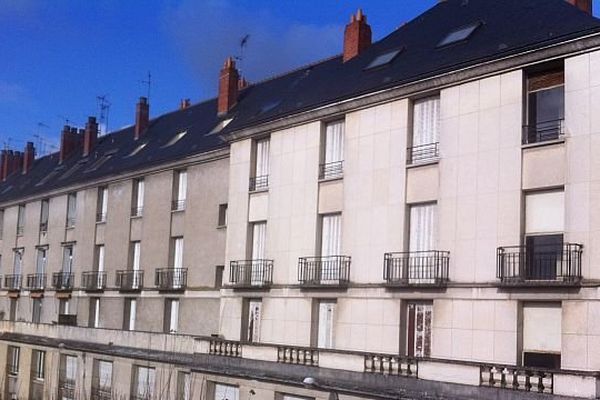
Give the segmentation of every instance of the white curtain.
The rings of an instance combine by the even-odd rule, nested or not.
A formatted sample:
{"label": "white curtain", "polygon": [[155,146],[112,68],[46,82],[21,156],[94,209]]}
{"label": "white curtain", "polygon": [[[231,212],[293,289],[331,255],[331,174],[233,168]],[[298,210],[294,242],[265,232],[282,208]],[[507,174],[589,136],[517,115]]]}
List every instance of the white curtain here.
{"label": "white curtain", "polygon": [[412,145],[413,147],[421,145],[436,143],[439,141],[440,122],[440,98],[436,96],[415,101],[413,104],[413,136]]}
{"label": "white curtain", "polygon": [[39,250],[38,248],[36,268],[36,273],[41,274],[45,273],[46,269],[47,261],[47,249],[45,248],[40,248]]}
{"label": "white curtain", "polygon": [[175,269],[179,269],[183,268],[183,255],[184,239],[180,237],[181,238],[175,238],[174,241],[174,253],[173,266]]}
{"label": "white curtain", "polygon": [[69,380],[74,381],[76,380],[77,366],[77,358],[73,356],[66,356],[65,362],[65,366],[66,378]]}
{"label": "white curtain", "polygon": [[266,233],[267,222],[259,222],[253,224],[252,241],[252,255],[251,259],[254,260],[265,259]]}
{"label": "white curtain", "polygon": [[178,176],[178,194],[177,199],[178,201],[182,201],[186,200],[187,190],[187,171],[183,170],[184,171],[179,171]]}
{"label": "white curtain", "polygon": [[154,368],[141,367],[137,367],[138,374],[137,375],[137,391],[136,395],[141,398],[153,399],[155,380],[155,372]]}
{"label": "white curtain", "polygon": [[71,246],[65,246],[63,252],[63,265],[62,272],[67,273],[71,273],[72,269],[73,259],[73,247]]}
{"label": "white curtain", "polygon": [[170,303],[170,332],[175,334],[178,330],[179,310],[179,301],[177,300],[171,300]]}
{"label": "white curtain", "polygon": [[333,333],[335,317],[336,303],[327,301],[323,301],[319,303],[318,338],[318,348],[334,348],[334,338]]}
{"label": "white curtain", "polygon": [[20,205],[18,209],[18,219],[17,223],[18,227],[24,227],[25,210],[25,206]]}
{"label": "white curtain", "polygon": [[141,179],[137,181],[137,190],[136,197],[137,203],[136,201],[136,206],[138,209],[142,209],[144,205],[144,181],[145,180]]}
{"label": "white curtain", "polygon": [[260,342],[260,328],[261,316],[262,302],[259,300],[249,300],[248,325],[248,340],[251,342]]}
{"label": "white curtain", "polygon": [[344,140],[345,122],[342,120],[327,124],[326,129],[324,163],[326,164],[343,161],[344,159]]}
{"label": "white curtain", "polygon": [[76,218],[76,198],[77,200],[76,194],[69,194],[68,197],[68,204],[67,217],[70,221],[71,220]]}
{"label": "white curtain", "polygon": [[41,204],[41,215],[40,219],[42,224],[46,224],[48,223],[49,215],[49,201],[47,200],[43,200]]}
{"label": "white curtain", "polygon": [[232,386],[220,384],[215,384],[214,396],[214,400],[239,400],[239,388]]}
{"label": "white curtain", "polygon": [[98,363],[98,373],[99,383],[100,387],[106,390],[112,388],[112,362],[104,361],[100,360]]}
{"label": "white curtain", "polygon": [[104,270],[104,263],[105,251],[104,245],[99,245],[97,249],[98,253],[97,257],[98,257],[97,271],[99,272],[103,272]]}
{"label": "white curtain", "polygon": [[18,275],[22,274],[22,266],[23,250],[15,250],[14,255],[13,274]]}
{"label": "white curtain", "polygon": [[322,216],[321,252],[321,256],[329,256],[340,255],[341,251],[341,214],[331,214]]}
{"label": "white curtain", "polygon": [[135,324],[137,308],[137,301],[136,299],[132,299],[130,300],[129,319],[129,327],[128,325],[129,330],[135,330]]}
{"label": "white curtain", "polygon": [[133,263],[132,267],[134,271],[140,270],[140,265],[141,247],[141,243],[138,241],[134,242],[133,243]]}
{"label": "white curtain", "polygon": [[526,195],[526,234],[541,233],[551,233],[553,232],[560,233],[564,231],[564,219],[565,215],[564,200],[564,191],[551,191],[553,192],[534,193]]}
{"label": "white curtain", "polygon": [[102,188],[101,193],[101,209],[100,211],[103,216],[106,216],[107,212],[108,193],[108,189],[106,188]]}
{"label": "white curtain", "polygon": [[99,327],[100,311],[100,300],[99,298],[95,298],[94,300],[93,298],[94,304],[94,327],[97,328]]}
{"label": "white curtain", "polygon": [[269,157],[270,139],[263,139],[256,142],[256,166],[255,177],[264,176],[269,175]]}
{"label": "white curtain", "polygon": [[414,205],[410,207],[410,221],[409,225],[410,229],[409,244],[409,251],[414,252],[435,250],[436,245],[437,225],[437,204],[425,204],[423,205]]}

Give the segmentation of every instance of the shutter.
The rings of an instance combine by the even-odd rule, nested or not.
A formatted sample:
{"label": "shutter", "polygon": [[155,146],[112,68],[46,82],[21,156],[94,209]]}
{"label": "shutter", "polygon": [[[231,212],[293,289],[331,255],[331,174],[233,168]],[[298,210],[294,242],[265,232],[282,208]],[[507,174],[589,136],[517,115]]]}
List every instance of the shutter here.
{"label": "shutter", "polygon": [[144,205],[144,179],[143,181],[142,179],[137,181],[137,203],[136,205],[138,209],[142,209]]}
{"label": "shutter", "polygon": [[341,214],[332,214],[330,215],[323,215],[322,220],[321,250],[321,256],[325,257],[328,256],[341,255]]}
{"label": "shutter", "polygon": [[269,174],[269,159],[270,139],[264,139],[256,142],[256,168],[255,175],[256,177],[265,176]]}
{"label": "shutter", "polygon": [[250,300],[248,308],[248,340],[251,342],[260,342],[260,326],[261,320],[262,302],[259,300]]}
{"label": "shutter", "polygon": [[564,191],[554,191],[550,192],[527,194],[525,199],[526,205],[526,234],[560,232],[564,232]]}
{"label": "shutter", "polygon": [[344,139],[345,123],[343,120],[327,124],[326,128],[325,147],[325,164],[339,162],[344,160]]}
{"label": "shutter", "polygon": [[335,312],[335,308],[336,304],[334,302],[324,301],[319,302],[319,316],[318,339],[318,348],[333,348],[334,344],[333,337],[333,333]]}
{"label": "shutter", "polygon": [[436,204],[429,204],[425,205],[415,205],[410,207],[410,221],[409,225],[410,229],[409,238],[409,251],[414,252],[435,250],[436,234],[436,226],[437,208]]}
{"label": "shutter", "polygon": [[523,307],[523,351],[544,352],[561,352],[561,337],[562,331],[561,327],[562,321],[562,310],[560,304],[554,304],[542,303],[540,304],[528,304]]}
{"label": "shutter", "polygon": [[439,141],[440,120],[440,97],[433,97],[415,101],[413,105],[413,132],[412,147],[429,144],[436,143]]}
{"label": "shutter", "polygon": [[265,247],[266,245],[266,229],[267,223],[265,222],[253,223],[252,246],[252,253],[251,260],[257,260],[264,259],[266,251]]}

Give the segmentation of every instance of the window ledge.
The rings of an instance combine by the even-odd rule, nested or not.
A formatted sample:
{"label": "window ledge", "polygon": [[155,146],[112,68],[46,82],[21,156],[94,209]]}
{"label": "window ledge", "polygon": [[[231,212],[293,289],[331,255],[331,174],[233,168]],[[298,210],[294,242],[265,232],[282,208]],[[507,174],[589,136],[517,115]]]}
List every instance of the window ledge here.
{"label": "window ledge", "polygon": [[227,228],[227,225],[217,225],[216,229],[221,230],[222,230]]}
{"label": "window ledge", "polygon": [[[181,213],[185,211],[185,209],[174,209],[176,210],[171,210],[171,213]],[[140,218],[139,216],[138,218]]]}
{"label": "window ledge", "polygon": [[336,181],[342,181],[344,177],[345,176],[341,175],[339,176],[323,178],[318,179],[318,182],[321,183]]}
{"label": "window ledge", "polygon": [[249,194],[253,194],[260,193],[268,192],[269,190],[269,188],[260,188],[262,189],[251,190],[250,189]]}
{"label": "window ledge", "polygon": [[540,147],[556,145],[565,143],[566,140],[564,136],[563,138],[539,142],[526,144],[522,144],[521,147],[523,149],[535,148]]}
{"label": "window ledge", "polygon": [[424,160],[422,161],[409,164],[407,164],[406,168],[409,169],[416,168],[433,165],[438,164],[439,164],[440,160],[439,156],[438,158],[428,160]]}
{"label": "window ledge", "polygon": [[133,219],[141,219],[142,217],[142,215],[131,215],[130,218]]}
{"label": "window ledge", "polygon": [[104,221],[96,221],[96,225],[102,225],[106,224],[106,223],[105,219]]}

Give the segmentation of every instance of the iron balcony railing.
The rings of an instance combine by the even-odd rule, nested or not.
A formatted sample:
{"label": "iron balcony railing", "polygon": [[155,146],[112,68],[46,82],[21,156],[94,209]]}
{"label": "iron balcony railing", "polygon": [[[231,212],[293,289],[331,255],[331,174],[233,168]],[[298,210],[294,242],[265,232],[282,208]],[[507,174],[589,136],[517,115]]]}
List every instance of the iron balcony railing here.
{"label": "iron balcony railing", "polygon": [[298,279],[301,284],[307,286],[317,286],[340,285],[348,284],[350,276],[350,271],[351,257],[338,255],[336,256],[305,257],[299,258],[298,273]]}
{"label": "iron balcony railing", "polygon": [[182,290],[186,288],[187,284],[187,276],[188,268],[162,268],[160,269],[156,269],[155,274],[155,286],[160,290]]}
{"label": "iron balcony railing", "polygon": [[10,275],[5,275],[4,288],[9,291],[18,291],[21,289],[22,285],[22,275],[18,274],[8,274]]}
{"label": "iron balcony railing", "polygon": [[8,374],[13,376],[17,376],[19,372],[19,364],[10,362],[7,366],[7,372]]}
{"label": "iron balcony railing", "polygon": [[119,290],[124,291],[130,291],[141,290],[143,286],[144,274],[142,270],[120,270],[116,272],[116,286]]}
{"label": "iron balcony railing", "polygon": [[565,128],[564,119],[559,119],[557,120],[553,120],[534,123],[523,127],[523,144],[528,144],[544,142],[546,141],[557,140],[563,137],[565,132]]}
{"label": "iron balcony railing", "polygon": [[241,287],[261,287],[272,285],[273,264],[273,260],[263,259],[257,259],[255,260],[245,260],[231,261],[230,266],[229,282],[232,286]]}
{"label": "iron balcony railing", "polygon": [[40,228],[40,233],[47,233],[48,229],[48,222],[41,222],[40,225],[39,230]]}
{"label": "iron balcony railing", "polygon": [[532,284],[545,285],[549,283],[578,285],[582,280],[581,259],[583,248],[581,244],[566,243],[561,245],[545,245],[501,247],[497,249],[497,277],[504,285],[525,285]]}
{"label": "iron balcony railing", "polygon": [[106,288],[107,280],[107,273],[99,271],[87,271],[82,273],[82,288],[87,291],[94,291],[103,290]]}
{"label": "iron balcony railing", "polygon": [[101,223],[106,222],[107,214],[108,213],[104,213],[100,212],[96,214],[96,221],[97,223]]}
{"label": "iron balcony railing", "polygon": [[72,290],[74,286],[75,277],[74,273],[68,272],[54,272],[52,281],[53,283],[53,287],[57,290]]}
{"label": "iron balcony railing", "polygon": [[131,216],[134,217],[141,217],[143,214],[143,207],[139,207],[135,206],[131,208]]}
{"label": "iron balcony railing", "polygon": [[339,178],[343,176],[343,161],[337,161],[333,162],[325,163],[319,165],[319,179],[330,179]]}
{"label": "iron balcony railing", "polygon": [[449,265],[450,253],[446,251],[420,251],[416,252],[404,252],[386,253],[384,256],[384,262],[383,277],[386,282],[391,285],[405,286],[418,285],[443,285],[447,283],[449,279]]}
{"label": "iron balcony railing", "polygon": [[186,200],[184,199],[180,200],[173,200],[172,203],[172,211],[181,211],[185,210],[186,204]]}
{"label": "iron balcony railing", "polygon": [[33,274],[28,274],[26,278],[26,288],[31,291],[37,291],[44,290],[46,286],[47,280],[47,275],[44,273],[35,273]]}
{"label": "iron balcony railing", "polygon": [[64,379],[66,380],[59,379],[58,395],[59,394],[58,398],[62,400],[75,400],[75,381],[70,379]]}
{"label": "iron balcony railing", "polygon": [[435,160],[439,158],[439,141],[434,143],[426,144],[414,146],[407,149],[407,165],[426,162]]}
{"label": "iron balcony railing", "polygon": [[66,221],[66,228],[71,228],[75,227],[76,222],[76,218],[74,217],[68,217]]}
{"label": "iron balcony railing", "polygon": [[269,176],[267,175],[263,175],[261,176],[251,177],[249,181],[249,191],[253,191],[264,190],[268,189],[269,185]]}
{"label": "iron balcony railing", "polygon": [[19,237],[24,235],[24,226],[17,226],[16,235],[17,236]]}
{"label": "iron balcony railing", "polygon": [[91,396],[91,400],[112,400],[113,398],[113,394],[111,389],[109,388],[92,386]]}

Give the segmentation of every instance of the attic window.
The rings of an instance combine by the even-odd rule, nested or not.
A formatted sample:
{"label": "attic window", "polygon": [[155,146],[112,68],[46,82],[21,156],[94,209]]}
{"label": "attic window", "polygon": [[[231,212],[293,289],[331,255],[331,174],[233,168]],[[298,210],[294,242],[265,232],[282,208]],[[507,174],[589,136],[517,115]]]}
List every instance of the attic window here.
{"label": "attic window", "polygon": [[367,70],[387,65],[391,63],[398,55],[403,49],[394,49],[396,50],[389,51],[376,57],[376,58],[372,60],[370,64],[364,69]]}
{"label": "attic window", "polygon": [[134,156],[140,152],[147,144],[148,143],[143,143],[139,145],[129,154],[129,157]]}
{"label": "attic window", "polygon": [[61,176],[60,179],[66,179],[73,175],[73,174],[79,170],[81,166],[87,162],[87,160],[83,161],[80,161],[74,165]]}
{"label": "attic window", "polygon": [[112,158],[112,154],[106,154],[101,157],[93,164],[87,169],[83,172],[92,172],[98,169],[99,168],[110,159]]}
{"label": "attic window", "polygon": [[187,130],[186,130],[176,134],[170,141],[163,146],[164,147],[168,147],[173,145],[176,143],[187,134]]}
{"label": "attic window", "polygon": [[36,184],[36,186],[40,186],[45,184],[46,183],[51,179],[55,177],[57,174],[63,170],[64,170],[64,167],[59,167],[55,169],[47,175]]}
{"label": "attic window", "polygon": [[13,187],[14,186],[10,185],[8,186],[2,190],[1,194],[4,194],[11,190]]}
{"label": "attic window", "polygon": [[479,20],[477,22],[464,26],[455,30],[451,32],[442,39],[436,47],[442,47],[459,42],[467,40],[482,24]]}
{"label": "attic window", "polygon": [[233,119],[229,118],[231,119],[226,119],[218,123],[209,134],[214,134],[219,132],[225,128]]}
{"label": "attic window", "polygon": [[263,105],[260,111],[260,114],[263,114],[268,112],[274,109],[280,105],[282,101],[280,100],[276,100],[278,101],[272,101]]}

